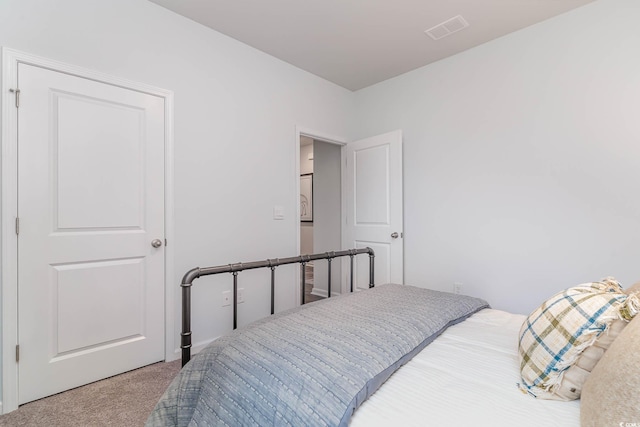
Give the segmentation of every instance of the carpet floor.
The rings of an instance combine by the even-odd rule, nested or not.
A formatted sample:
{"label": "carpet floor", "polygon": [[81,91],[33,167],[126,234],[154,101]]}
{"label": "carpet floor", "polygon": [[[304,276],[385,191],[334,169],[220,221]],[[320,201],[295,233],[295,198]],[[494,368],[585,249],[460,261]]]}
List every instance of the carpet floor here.
{"label": "carpet floor", "polygon": [[5,427],[45,427],[131,426],[143,426],[153,408],[181,367],[180,360],[167,363],[161,362],[38,400],[20,406],[16,411],[0,416],[0,426]]}

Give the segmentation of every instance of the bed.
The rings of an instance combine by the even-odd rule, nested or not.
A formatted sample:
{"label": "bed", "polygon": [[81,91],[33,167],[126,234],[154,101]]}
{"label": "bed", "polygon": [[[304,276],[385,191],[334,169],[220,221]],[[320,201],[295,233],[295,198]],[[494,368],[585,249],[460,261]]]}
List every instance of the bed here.
{"label": "bed", "polygon": [[[580,426],[580,400],[564,402],[531,398],[519,390],[518,333],[526,317],[492,309],[482,299],[396,284],[373,285],[374,253],[368,248],[191,270],[183,280],[183,369],[167,390],[147,421],[147,426],[188,425],[277,425],[382,426],[395,425]],[[353,259],[360,254],[369,254],[369,282],[372,289],[323,300],[278,313],[236,330],[214,342],[190,361],[190,293],[193,280],[205,274],[232,273],[236,295],[238,273],[245,269],[271,267],[272,281],[272,314],[275,268],[280,264],[301,263],[301,293],[304,288],[304,265],[318,258],[332,260],[346,255],[351,258],[351,287],[353,291]]]}
{"label": "bed", "polygon": [[484,309],[458,325],[451,326],[436,340],[395,373],[391,378],[356,411],[351,423],[353,427],[398,425],[403,426],[538,426],[580,426],[580,404],[578,400],[567,402],[534,399],[521,393],[516,385],[520,381],[517,351],[517,334],[525,316],[492,309]]}

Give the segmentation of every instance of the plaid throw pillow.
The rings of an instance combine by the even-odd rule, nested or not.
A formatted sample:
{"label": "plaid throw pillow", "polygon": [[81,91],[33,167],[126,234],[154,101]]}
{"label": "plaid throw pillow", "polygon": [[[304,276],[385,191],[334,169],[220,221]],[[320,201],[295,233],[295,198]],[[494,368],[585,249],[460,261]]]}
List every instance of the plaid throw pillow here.
{"label": "plaid throw pillow", "polygon": [[637,312],[638,300],[636,296],[628,297],[623,291],[619,283],[612,278],[606,278],[599,282],[589,283],[570,288],[555,295],[545,302],[526,319],[521,328],[519,336],[519,353],[522,382],[518,386],[524,391],[536,397],[545,399],[568,400],[579,398],[584,377],[576,384],[573,376],[564,384],[566,372],[574,365],[585,349],[589,348],[604,333],[609,333],[609,329],[613,322],[620,319],[627,321]]}

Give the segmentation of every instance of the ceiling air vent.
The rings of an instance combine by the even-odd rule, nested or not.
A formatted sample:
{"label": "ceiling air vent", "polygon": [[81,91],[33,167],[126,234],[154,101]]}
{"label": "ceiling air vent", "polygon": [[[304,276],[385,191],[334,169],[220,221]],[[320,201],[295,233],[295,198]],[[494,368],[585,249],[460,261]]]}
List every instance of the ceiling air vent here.
{"label": "ceiling air vent", "polygon": [[467,22],[462,16],[458,15],[459,16],[454,17],[425,31],[425,33],[435,40],[437,40],[450,35],[465,28],[469,26]]}

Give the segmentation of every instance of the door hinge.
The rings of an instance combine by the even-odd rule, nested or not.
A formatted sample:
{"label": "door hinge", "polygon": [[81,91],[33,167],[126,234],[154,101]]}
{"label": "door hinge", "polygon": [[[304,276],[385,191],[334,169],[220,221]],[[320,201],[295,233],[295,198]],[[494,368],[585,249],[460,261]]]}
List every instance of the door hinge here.
{"label": "door hinge", "polygon": [[19,217],[16,217],[15,225],[15,229],[16,235],[19,235],[20,227],[20,222]]}
{"label": "door hinge", "polygon": [[15,353],[16,358],[16,362],[19,362],[20,356],[20,346],[18,345],[16,345],[16,355]]}
{"label": "door hinge", "polygon": [[15,93],[16,97],[15,102],[16,108],[19,108],[20,90],[21,89],[14,89],[12,88],[8,90],[12,93]]}

